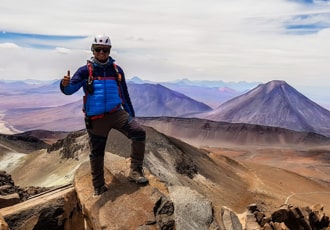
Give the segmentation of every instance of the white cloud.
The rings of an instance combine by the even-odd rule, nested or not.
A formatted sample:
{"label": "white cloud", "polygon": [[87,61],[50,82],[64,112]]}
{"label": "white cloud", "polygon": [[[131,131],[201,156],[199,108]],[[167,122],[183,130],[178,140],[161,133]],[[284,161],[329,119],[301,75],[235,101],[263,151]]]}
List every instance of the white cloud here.
{"label": "white cloud", "polygon": [[66,48],[61,47],[57,47],[56,50],[58,53],[68,54],[71,53],[71,50]]}
{"label": "white cloud", "polygon": [[9,48],[7,49],[19,48],[19,46],[13,43],[8,43],[10,42],[6,43],[2,43],[2,45],[0,42],[0,48],[4,48],[6,49]]}
{"label": "white cloud", "polygon": [[[310,24],[326,26],[330,24],[330,5],[326,1],[315,4],[301,4],[293,1],[277,0],[260,1],[254,0],[234,0],[230,1],[218,0],[193,1],[183,0],[143,0],[135,2],[124,0],[112,2],[104,0],[95,1],[75,0],[45,0],[41,2],[17,0],[4,0],[0,12],[0,21],[6,22],[0,30],[22,33],[77,36],[82,35],[86,39],[58,40],[37,40],[41,45],[55,47],[50,49],[41,49],[20,45],[14,49],[9,49],[7,44],[19,44],[16,40],[0,43],[0,78],[31,78],[50,79],[60,77],[69,69],[73,71],[83,64],[90,56],[90,41],[94,34],[111,34],[113,46],[112,55],[124,69],[128,78],[138,76],[144,79],[162,81],[182,78],[233,81],[260,81],[265,82],[276,79],[284,80],[293,85],[305,85],[330,84],[328,80],[330,56],[329,29],[324,29],[314,33],[306,34],[289,33],[285,25],[306,25]],[[36,39],[32,37],[24,40],[25,44],[35,43]]]}

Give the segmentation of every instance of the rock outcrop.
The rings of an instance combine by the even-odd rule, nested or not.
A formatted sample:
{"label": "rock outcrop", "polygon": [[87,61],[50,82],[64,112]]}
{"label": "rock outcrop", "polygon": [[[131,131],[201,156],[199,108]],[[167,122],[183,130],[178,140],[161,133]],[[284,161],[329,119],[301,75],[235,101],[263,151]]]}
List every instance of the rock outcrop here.
{"label": "rock outcrop", "polygon": [[[37,187],[31,186],[23,188],[16,186],[10,175],[4,171],[0,171],[0,217],[3,215],[6,221],[0,219],[0,230],[7,229],[4,227],[9,225],[11,230],[16,229],[43,229],[46,225],[48,230],[54,229],[60,229],[65,226],[70,227],[68,228],[75,226],[79,222],[75,216],[79,216],[81,214],[78,204],[75,191],[72,187],[68,189],[60,189]],[[83,223],[83,218],[80,216],[81,223]],[[73,225],[69,223],[76,223]]]}
{"label": "rock outcrop", "polygon": [[93,197],[93,191],[90,174],[90,167],[88,162],[81,165],[75,176],[75,186],[78,198],[82,206],[82,212],[85,217],[86,225],[87,229],[110,229],[114,230],[129,229],[174,229],[173,205],[160,190],[153,186],[140,186],[134,183],[128,182],[124,174],[130,168],[126,167],[125,159],[121,163],[117,161],[117,165],[120,166],[118,173],[105,170],[105,177],[108,191],[97,197]]}
{"label": "rock outcrop", "polygon": [[28,199],[29,197],[48,190],[50,188],[37,187],[31,186],[24,188],[22,188],[18,186],[16,186],[13,180],[9,174],[4,171],[0,171],[0,208],[1,208],[13,205],[19,203]]}
{"label": "rock outcrop", "polygon": [[266,216],[265,213],[260,211],[256,205],[251,205],[248,207],[247,214],[246,222],[245,222],[247,230],[251,229],[272,230],[291,230],[295,229],[308,230],[330,230],[330,225],[329,216],[325,216],[323,205],[317,204],[312,206],[304,207],[300,207],[286,204],[279,209],[274,211],[270,216]]}
{"label": "rock outcrop", "polygon": [[68,229],[77,230],[84,229],[84,221],[76,194],[75,190],[72,186],[70,187],[57,190],[38,196],[15,205],[0,209],[0,213],[4,218],[9,227],[10,230],[49,230]]}

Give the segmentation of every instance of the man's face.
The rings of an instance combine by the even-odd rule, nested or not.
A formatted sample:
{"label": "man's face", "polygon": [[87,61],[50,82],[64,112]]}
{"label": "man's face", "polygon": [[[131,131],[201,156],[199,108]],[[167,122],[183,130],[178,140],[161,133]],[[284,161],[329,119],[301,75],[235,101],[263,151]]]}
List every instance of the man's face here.
{"label": "man's face", "polygon": [[109,56],[111,47],[109,46],[99,45],[92,47],[93,54],[96,59],[101,62],[103,62],[107,60]]}

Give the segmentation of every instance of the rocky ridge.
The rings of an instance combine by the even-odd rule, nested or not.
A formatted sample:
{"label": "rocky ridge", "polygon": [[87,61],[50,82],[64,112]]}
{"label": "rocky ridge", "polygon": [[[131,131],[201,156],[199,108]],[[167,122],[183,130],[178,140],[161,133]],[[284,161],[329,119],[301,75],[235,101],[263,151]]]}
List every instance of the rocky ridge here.
{"label": "rocky ridge", "polygon": [[[110,190],[98,198],[92,198],[92,193],[89,164],[83,160],[82,154],[87,154],[85,131],[75,133],[49,147],[44,154],[53,154],[60,151],[59,159],[76,158],[79,166],[75,173],[73,182],[74,188],[55,193],[53,198],[48,201],[49,205],[39,205],[45,200],[36,198],[19,203],[20,207],[16,205],[1,209],[0,212],[11,229],[22,229],[23,223],[31,222],[31,229],[41,229],[42,224],[49,223],[48,229],[77,229],[72,226],[85,226],[79,229],[217,229],[223,230],[228,229],[258,229],[326,229],[329,225],[329,217],[325,215],[324,205],[308,206],[297,206],[283,203],[283,199],[277,199],[275,194],[262,192],[266,187],[255,189],[251,188],[250,177],[254,177],[244,165],[225,157],[215,158],[212,154],[189,145],[177,139],[162,134],[151,128],[145,127],[148,135],[146,150],[145,172],[150,181],[148,186],[143,187],[127,182],[126,178],[129,168],[129,145],[125,137],[115,132],[111,133],[107,147],[107,152],[105,161],[107,186]],[[317,197],[307,200],[308,204],[318,203]],[[267,196],[272,196],[272,206]],[[35,215],[26,215],[28,206],[28,212]],[[317,185],[320,191],[324,187]],[[279,188],[277,194],[283,193]],[[25,202],[32,202],[27,206]],[[77,158],[77,150],[80,154]],[[289,228],[294,226],[299,228]]]}
{"label": "rocky ridge", "polygon": [[[14,150],[19,152],[26,153],[37,150],[46,148],[49,146],[45,142],[36,137],[32,135],[30,135],[30,132],[24,132],[26,133],[22,133],[10,135],[4,134],[0,134],[0,141],[5,143],[5,146],[8,148],[3,151],[12,151],[13,148]],[[0,147],[4,148],[4,146],[0,144]]]}

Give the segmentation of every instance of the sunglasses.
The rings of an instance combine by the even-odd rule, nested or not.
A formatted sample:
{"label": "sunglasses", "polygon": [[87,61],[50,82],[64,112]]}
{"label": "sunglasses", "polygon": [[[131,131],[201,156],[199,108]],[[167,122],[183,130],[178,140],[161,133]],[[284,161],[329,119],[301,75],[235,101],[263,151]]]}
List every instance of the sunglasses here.
{"label": "sunglasses", "polygon": [[93,50],[98,53],[102,51],[105,53],[106,53],[110,52],[110,48],[94,48]]}

